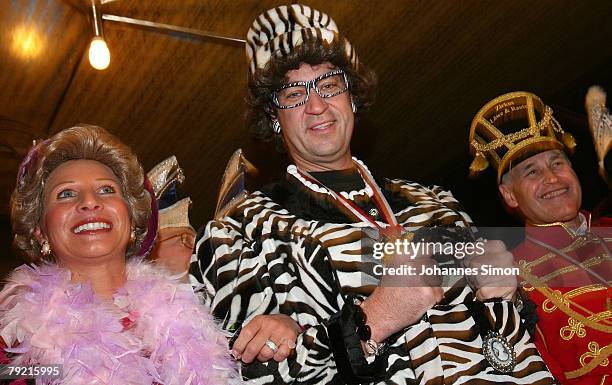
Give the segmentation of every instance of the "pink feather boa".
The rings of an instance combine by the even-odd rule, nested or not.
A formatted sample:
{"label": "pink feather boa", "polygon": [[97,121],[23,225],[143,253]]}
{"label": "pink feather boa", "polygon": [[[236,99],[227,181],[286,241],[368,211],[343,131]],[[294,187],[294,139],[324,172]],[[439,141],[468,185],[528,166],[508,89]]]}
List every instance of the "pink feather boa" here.
{"label": "pink feather boa", "polygon": [[[12,364],[63,364],[63,376],[59,384],[240,384],[237,367],[228,354],[227,342],[207,310],[201,306],[189,285],[180,283],[148,263],[137,261],[127,263],[127,283],[115,295],[114,305],[104,301],[94,295],[91,284],[72,284],[70,271],[48,264],[40,266],[21,266],[12,273],[0,295],[0,335],[9,347],[6,351],[15,354]],[[135,323],[125,330],[122,321],[126,316]]]}

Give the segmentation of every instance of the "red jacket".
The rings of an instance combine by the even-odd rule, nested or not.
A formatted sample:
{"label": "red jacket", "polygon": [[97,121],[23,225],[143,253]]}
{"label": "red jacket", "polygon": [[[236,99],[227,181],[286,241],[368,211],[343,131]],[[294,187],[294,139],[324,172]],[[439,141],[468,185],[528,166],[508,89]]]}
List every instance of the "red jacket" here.
{"label": "red jacket", "polygon": [[[552,227],[527,227],[526,232],[526,240],[513,250],[515,259],[520,266],[526,289],[532,300],[536,303],[539,318],[536,331],[535,344],[552,373],[563,384],[579,385],[591,384],[595,385],[612,384],[612,364],[610,356],[612,352],[612,289],[600,281],[600,277],[610,282],[612,277],[612,257],[609,252],[612,247],[612,228],[608,227],[591,228],[587,236],[573,236],[561,226]],[[574,260],[586,265],[595,275],[560,256],[559,250]],[[537,243],[542,241],[547,247]]]}

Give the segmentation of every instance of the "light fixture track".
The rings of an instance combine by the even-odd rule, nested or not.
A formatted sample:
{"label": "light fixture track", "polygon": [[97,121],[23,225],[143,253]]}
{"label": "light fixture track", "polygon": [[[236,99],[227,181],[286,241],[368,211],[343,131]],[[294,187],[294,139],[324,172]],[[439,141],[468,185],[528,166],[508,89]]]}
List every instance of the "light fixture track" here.
{"label": "light fixture track", "polygon": [[99,13],[97,4],[96,4],[95,0],[91,0],[91,7],[92,15],[94,30],[94,35],[97,37],[102,37],[103,35],[101,18],[101,14]]}
{"label": "light fixture track", "polygon": [[144,20],[109,14],[102,14],[102,19],[108,21],[120,23],[147,28],[162,32],[175,34],[177,33],[206,40],[211,39],[217,39],[235,43],[245,44],[246,42],[244,39],[234,38],[210,32],[168,24],[160,23]]}

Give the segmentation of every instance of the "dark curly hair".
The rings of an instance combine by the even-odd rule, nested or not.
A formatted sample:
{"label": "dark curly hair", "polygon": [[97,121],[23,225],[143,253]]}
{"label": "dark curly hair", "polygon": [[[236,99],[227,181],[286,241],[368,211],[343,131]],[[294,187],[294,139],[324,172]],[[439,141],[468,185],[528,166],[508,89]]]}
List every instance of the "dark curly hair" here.
{"label": "dark curly hair", "polygon": [[249,79],[246,101],[248,106],[247,119],[250,131],[258,140],[269,141],[276,140],[277,149],[282,148],[282,136],[274,134],[272,127],[272,119],[276,114],[274,105],[272,101],[273,92],[287,82],[287,72],[291,70],[297,70],[301,63],[316,65],[327,62],[345,71],[349,81],[349,91],[357,110],[357,115],[366,110],[374,103],[377,85],[376,74],[360,62],[355,68],[351,64],[351,58],[346,55],[343,39],[335,39],[330,43],[316,39],[310,39],[297,46],[288,56],[277,56],[272,58],[264,68],[258,68],[254,74]]}

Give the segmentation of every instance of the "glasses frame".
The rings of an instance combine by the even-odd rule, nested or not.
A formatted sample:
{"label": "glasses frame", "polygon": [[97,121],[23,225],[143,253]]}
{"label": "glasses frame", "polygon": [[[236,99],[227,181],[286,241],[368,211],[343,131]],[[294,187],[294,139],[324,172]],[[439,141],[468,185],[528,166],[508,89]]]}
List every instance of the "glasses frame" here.
{"label": "glasses frame", "polygon": [[[321,75],[309,81],[299,81],[286,84],[282,86],[273,92],[272,100],[275,106],[280,109],[287,109],[297,107],[305,104],[309,99],[311,89],[314,89],[317,94],[322,98],[329,98],[334,97],[348,91],[349,87],[349,83],[348,78],[344,70],[340,69],[336,69]],[[327,96],[322,95],[316,84],[319,80],[336,75],[342,74],[347,88]],[[282,106],[278,99],[278,93],[284,89],[297,86],[306,86],[306,96],[303,101],[292,105]]]}

